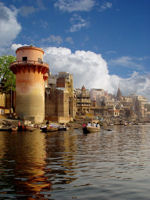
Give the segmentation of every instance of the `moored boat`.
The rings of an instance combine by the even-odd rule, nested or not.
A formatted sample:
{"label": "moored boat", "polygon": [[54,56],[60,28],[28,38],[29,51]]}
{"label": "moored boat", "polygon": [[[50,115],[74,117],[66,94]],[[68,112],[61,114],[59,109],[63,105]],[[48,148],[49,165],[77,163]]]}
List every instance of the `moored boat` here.
{"label": "moored boat", "polygon": [[53,132],[58,131],[58,127],[46,126],[40,128],[42,132]]}
{"label": "moored boat", "polygon": [[18,127],[13,127],[12,126],[11,131],[14,132],[18,131]]}
{"label": "moored boat", "polygon": [[47,132],[62,131],[66,131],[70,128],[63,124],[53,123],[50,123],[52,124],[47,123],[47,124],[40,127],[41,131],[43,132]]}
{"label": "moored boat", "polygon": [[100,131],[100,127],[88,126],[87,125],[87,130],[90,132],[99,132]]}
{"label": "moored boat", "polygon": [[100,130],[100,126],[97,127],[93,126],[86,126],[82,128],[84,134],[85,133],[90,133],[99,132]]}
{"label": "moored boat", "polygon": [[0,131],[11,131],[11,128],[3,127],[2,128],[1,126]]}

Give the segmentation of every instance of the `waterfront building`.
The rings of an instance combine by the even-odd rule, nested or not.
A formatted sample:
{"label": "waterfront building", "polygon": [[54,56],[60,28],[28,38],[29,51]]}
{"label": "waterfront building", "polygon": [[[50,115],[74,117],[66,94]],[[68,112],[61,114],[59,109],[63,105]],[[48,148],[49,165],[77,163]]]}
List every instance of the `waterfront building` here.
{"label": "waterfront building", "polygon": [[76,96],[77,114],[80,115],[84,115],[90,113],[91,103],[90,94],[89,90],[86,89],[85,86],[84,87],[83,85],[81,89],[77,89],[76,92]]}
{"label": "waterfront building", "polygon": [[15,97],[16,99],[15,95],[15,92],[13,91],[10,93],[3,93],[1,90],[0,93],[0,118],[5,115],[13,113],[15,110]]}
{"label": "waterfront building", "polygon": [[66,72],[59,72],[59,74],[55,75],[50,75],[48,81],[48,87],[46,88],[45,99],[45,105],[46,119],[48,120],[55,121],[63,123],[68,123],[66,122],[72,121],[76,114],[76,104],[74,96],[73,81],[73,76],[70,74]]}
{"label": "waterfront building", "polygon": [[6,102],[6,94],[5,93],[1,93],[0,91],[0,116],[5,114]]}
{"label": "waterfront building", "polygon": [[137,95],[133,94],[134,95],[131,95],[132,100],[133,98],[133,105],[134,111],[137,116],[140,120],[140,118],[145,118],[147,115],[147,110],[146,105],[148,104],[148,100],[144,97],[140,95]]}
{"label": "waterfront building", "polygon": [[96,100],[107,95],[107,92],[103,89],[92,88],[90,91],[90,97],[92,101],[95,100]]}
{"label": "waterfront building", "polygon": [[36,123],[42,123],[45,118],[45,82],[47,78],[47,74],[49,71],[49,65],[43,62],[43,57],[44,51],[40,48],[39,48],[32,46],[22,46],[16,50],[16,62],[14,62],[9,66],[12,71],[16,76],[16,113],[19,118],[23,120],[30,120],[35,122]]}

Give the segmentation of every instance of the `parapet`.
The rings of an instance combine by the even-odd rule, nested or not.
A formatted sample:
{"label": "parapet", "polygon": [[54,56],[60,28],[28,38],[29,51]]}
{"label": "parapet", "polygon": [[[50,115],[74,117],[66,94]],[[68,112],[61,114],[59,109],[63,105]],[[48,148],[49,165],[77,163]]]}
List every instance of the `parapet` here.
{"label": "parapet", "polygon": [[16,61],[12,63],[11,62],[10,68],[13,72],[15,74],[20,73],[21,71],[25,72],[26,71],[30,72],[31,71],[35,72],[36,70],[39,73],[45,74],[49,72],[49,66],[48,64],[43,62],[43,56],[44,52],[43,49],[37,47],[31,46],[22,46],[16,50]]}

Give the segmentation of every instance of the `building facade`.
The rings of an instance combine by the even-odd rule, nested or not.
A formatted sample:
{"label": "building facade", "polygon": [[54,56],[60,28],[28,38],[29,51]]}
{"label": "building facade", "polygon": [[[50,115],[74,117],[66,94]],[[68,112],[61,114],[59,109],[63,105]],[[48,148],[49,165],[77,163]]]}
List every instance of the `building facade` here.
{"label": "building facade", "polygon": [[90,94],[89,90],[86,89],[85,86],[84,87],[83,85],[81,89],[77,89],[76,92],[76,98],[77,114],[80,115],[84,115],[90,113],[91,103]]}
{"label": "building facade", "polygon": [[50,75],[48,82],[49,83],[47,89],[46,87],[45,100],[45,106],[46,118],[47,120],[56,121],[62,123],[66,123],[70,121],[72,121],[76,114],[76,104],[74,96],[73,81],[73,76],[70,74],[66,72],[61,72],[57,75]]}

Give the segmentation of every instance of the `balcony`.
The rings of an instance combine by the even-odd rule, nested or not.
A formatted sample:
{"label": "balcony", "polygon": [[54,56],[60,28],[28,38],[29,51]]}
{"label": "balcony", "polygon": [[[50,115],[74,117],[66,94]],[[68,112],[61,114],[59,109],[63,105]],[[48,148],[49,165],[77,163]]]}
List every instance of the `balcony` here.
{"label": "balcony", "polygon": [[42,61],[28,60],[24,61],[16,61],[10,64],[10,68],[13,72],[15,75],[18,71],[22,70],[24,71],[25,69],[30,70],[30,67],[32,71],[32,68],[35,72],[36,68],[40,73],[40,71],[45,74],[46,73],[48,73],[49,69],[49,65],[46,63]]}
{"label": "balcony", "polygon": [[19,64],[24,65],[28,64],[31,65],[43,65],[48,68],[49,68],[49,65],[46,63],[42,61],[26,60],[28,61],[15,61],[11,63],[10,67],[11,69],[11,66],[16,65],[21,65]]}

